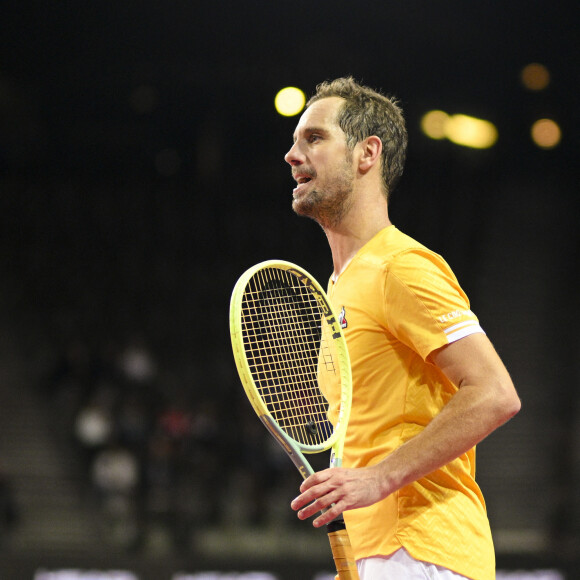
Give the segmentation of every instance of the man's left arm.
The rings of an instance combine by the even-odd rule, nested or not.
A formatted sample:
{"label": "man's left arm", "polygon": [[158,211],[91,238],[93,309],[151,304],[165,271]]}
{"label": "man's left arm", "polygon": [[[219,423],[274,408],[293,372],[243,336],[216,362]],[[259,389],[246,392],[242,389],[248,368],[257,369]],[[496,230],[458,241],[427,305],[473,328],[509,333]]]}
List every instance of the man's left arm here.
{"label": "man's left arm", "polygon": [[429,358],[459,389],[442,410],[423,431],[400,447],[376,465],[355,469],[341,468],[327,469],[314,474],[303,482],[300,489],[301,493],[291,504],[300,519],[305,519],[334,504],[326,512],[315,519],[313,525],[319,528],[344,511],[367,506],[377,502],[399,489],[445,465],[465,453],[518,412],[521,404],[509,374],[486,335],[482,333],[476,333],[434,351]]}

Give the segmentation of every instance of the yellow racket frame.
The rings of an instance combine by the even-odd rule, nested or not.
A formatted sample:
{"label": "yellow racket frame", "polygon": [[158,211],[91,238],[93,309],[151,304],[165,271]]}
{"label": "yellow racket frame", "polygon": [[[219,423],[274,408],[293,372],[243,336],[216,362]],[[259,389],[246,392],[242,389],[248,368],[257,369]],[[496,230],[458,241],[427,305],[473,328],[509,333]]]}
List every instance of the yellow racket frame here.
{"label": "yellow racket frame", "polygon": [[[313,469],[304,457],[303,453],[317,453],[331,449],[330,467],[341,467],[344,443],[352,403],[352,382],[350,361],[345,338],[336,315],[325,292],[315,279],[307,271],[292,263],[279,260],[269,260],[258,264],[247,270],[238,280],[232,293],[230,305],[230,333],[235,362],[243,386],[249,400],[255,411],[268,430],[280,443],[305,479],[313,473]],[[341,384],[340,403],[337,421],[331,436],[320,445],[306,445],[290,437],[278,424],[272,416],[263,400],[253,379],[244,347],[242,321],[242,305],[244,293],[249,282],[257,273],[268,268],[283,270],[291,274],[312,293],[320,306],[325,322],[331,330],[330,335],[336,349]],[[342,514],[327,525],[327,531],[337,573],[336,578],[340,580],[359,580],[357,569],[349,538]]]}
{"label": "yellow racket frame", "polygon": [[[230,331],[233,351],[237,369],[244,389],[255,411],[266,427],[284,448],[305,479],[314,472],[302,454],[317,453],[332,449],[330,467],[339,467],[342,462],[344,442],[352,401],[352,382],[350,361],[345,338],[336,315],[325,292],[315,278],[302,268],[292,263],[280,260],[269,260],[257,264],[247,270],[238,280],[232,293],[230,305]],[[328,326],[337,355],[341,389],[339,415],[331,436],[321,444],[309,445],[299,442],[287,435],[279,426],[268,410],[260,395],[251,373],[244,347],[242,324],[242,300],[249,281],[259,272],[268,269],[276,269],[283,270],[295,277],[316,299]]]}

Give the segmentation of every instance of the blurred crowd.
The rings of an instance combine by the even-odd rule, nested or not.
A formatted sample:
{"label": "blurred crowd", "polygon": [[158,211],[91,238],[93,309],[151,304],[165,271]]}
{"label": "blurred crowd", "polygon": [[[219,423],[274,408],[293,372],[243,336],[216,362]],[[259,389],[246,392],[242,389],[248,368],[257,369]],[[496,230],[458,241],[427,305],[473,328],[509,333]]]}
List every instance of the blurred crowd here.
{"label": "blurred crowd", "polygon": [[148,549],[150,543],[166,549],[189,550],[197,532],[212,526],[244,526],[290,525],[295,519],[288,505],[299,484],[299,476],[289,461],[255,416],[240,386],[234,384],[227,394],[179,385],[164,373],[144,340],[138,337],[122,348],[109,348],[95,356],[81,341],[71,344],[47,377],[45,386],[59,419],[65,441],[77,456],[80,475],[86,486],[87,497],[101,515],[107,539],[128,550]]}

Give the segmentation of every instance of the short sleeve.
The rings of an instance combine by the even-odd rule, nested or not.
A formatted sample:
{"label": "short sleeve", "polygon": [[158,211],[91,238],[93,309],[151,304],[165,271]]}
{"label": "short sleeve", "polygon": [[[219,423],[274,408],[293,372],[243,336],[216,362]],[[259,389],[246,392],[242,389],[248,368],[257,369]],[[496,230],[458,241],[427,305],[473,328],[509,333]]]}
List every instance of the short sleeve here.
{"label": "short sleeve", "polygon": [[469,301],[450,268],[440,256],[427,250],[413,249],[400,254],[389,263],[385,280],[385,318],[389,331],[399,340],[415,351],[425,360],[434,350],[474,333],[483,332],[476,315],[470,310]]}

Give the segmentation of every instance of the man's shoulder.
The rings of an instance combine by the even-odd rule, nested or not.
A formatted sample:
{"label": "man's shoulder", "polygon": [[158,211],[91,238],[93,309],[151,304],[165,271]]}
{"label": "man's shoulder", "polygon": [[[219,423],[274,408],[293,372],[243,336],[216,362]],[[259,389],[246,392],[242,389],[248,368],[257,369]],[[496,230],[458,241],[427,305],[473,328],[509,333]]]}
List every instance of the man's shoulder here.
{"label": "man's shoulder", "polygon": [[388,268],[393,265],[398,265],[402,267],[418,264],[425,261],[430,263],[444,261],[442,257],[424,245],[394,226],[391,226],[381,231],[368,245],[368,246],[361,255],[361,260],[373,265]]}

